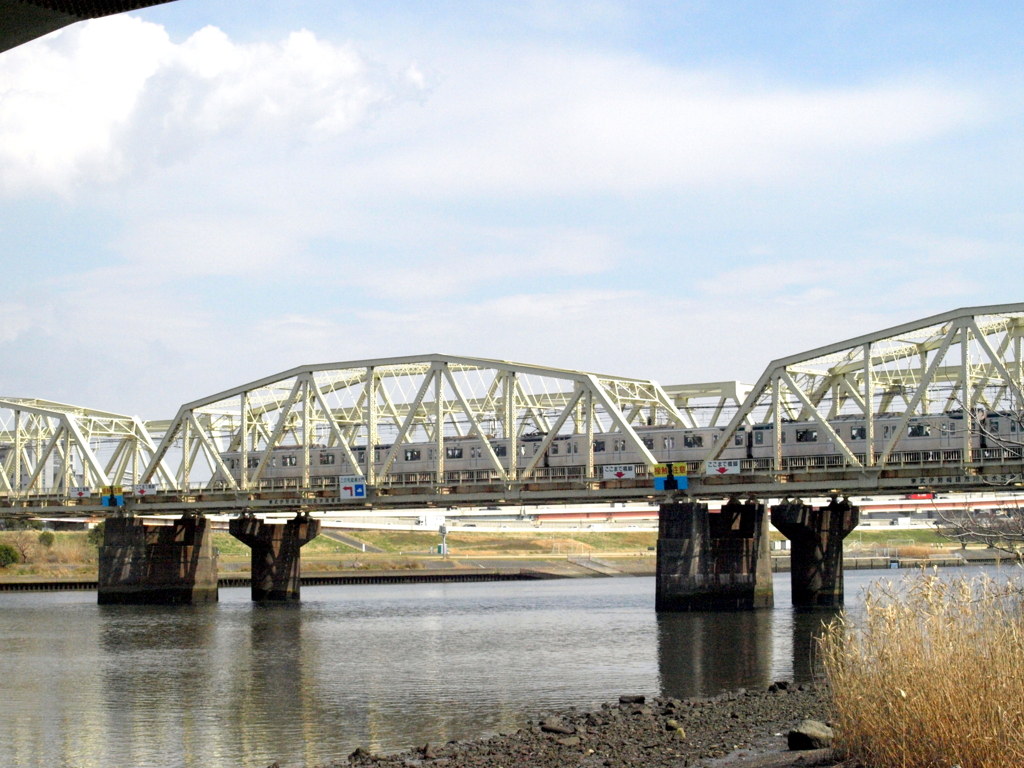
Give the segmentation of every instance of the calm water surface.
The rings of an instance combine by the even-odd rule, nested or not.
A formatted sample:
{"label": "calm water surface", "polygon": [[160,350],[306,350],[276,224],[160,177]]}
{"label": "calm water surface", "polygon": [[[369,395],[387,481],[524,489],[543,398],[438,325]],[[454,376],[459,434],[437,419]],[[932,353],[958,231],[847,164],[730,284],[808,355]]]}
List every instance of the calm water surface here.
{"label": "calm water surface", "polygon": [[[0,594],[0,755],[4,766],[263,768],[277,759],[284,766],[311,766],[345,756],[359,745],[385,751],[515,728],[530,714],[564,706],[592,707],[626,692],[683,697],[768,684],[776,679],[810,679],[813,638],[823,614],[794,614],[789,604],[789,574],[777,574],[775,610],[733,614],[654,615],[654,578],[630,578],[436,585],[304,587],[301,606],[260,606],[250,603],[248,589],[222,589],[219,605],[198,607],[97,606],[95,593]],[[847,601],[854,609],[864,585],[889,573],[865,571],[847,573]]]}

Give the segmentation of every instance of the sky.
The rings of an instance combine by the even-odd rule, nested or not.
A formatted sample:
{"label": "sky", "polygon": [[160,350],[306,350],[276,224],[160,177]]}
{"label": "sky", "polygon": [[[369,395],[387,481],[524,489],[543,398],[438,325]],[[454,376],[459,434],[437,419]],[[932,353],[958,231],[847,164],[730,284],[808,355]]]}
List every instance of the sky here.
{"label": "sky", "polygon": [[1005,3],[822,2],[372,2],[361,0],[179,0],[165,5],[75,25],[0,55],[0,395],[44,398],[154,419],[171,417],[179,405],[296,365],[441,352],[654,379],[664,384],[757,379],[770,360],[958,307],[1024,301],[1024,120],[1024,8]]}

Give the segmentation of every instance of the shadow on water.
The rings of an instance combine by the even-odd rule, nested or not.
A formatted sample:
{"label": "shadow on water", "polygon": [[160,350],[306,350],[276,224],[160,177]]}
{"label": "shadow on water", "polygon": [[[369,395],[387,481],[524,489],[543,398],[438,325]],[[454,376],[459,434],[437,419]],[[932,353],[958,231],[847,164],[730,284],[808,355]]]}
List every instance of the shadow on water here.
{"label": "shadow on water", "polygon": [[[769,686],[777,676],[799,682],[809,681],[815,678],[816,640],[825,624],[839,613],[835,610],[819,610],[799,613],[787,608],[783,609],[722,613],[704,612],[659,614],[657,618],[658,640],[658,658],[662,694],[676,698],[705,697],[742,687],[754,689]],[[786,630],[788,623],[792,637],[780,637]]]}
{"label": "shadow on water", "polygon": [[792,636],[793,680],[797,682],[805,682],[821,678],[823,672],[820,666],[818,650],[818,641],[825,626],[842,613],[840,608],[819,608],[794,612],[792,622]]}

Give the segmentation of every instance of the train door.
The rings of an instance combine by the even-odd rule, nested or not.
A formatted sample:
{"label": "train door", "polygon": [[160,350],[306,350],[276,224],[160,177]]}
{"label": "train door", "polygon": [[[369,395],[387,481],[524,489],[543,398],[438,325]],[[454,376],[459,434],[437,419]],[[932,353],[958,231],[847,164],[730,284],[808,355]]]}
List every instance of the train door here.
{"label": "train door", "polygon": [[944,421],[940,423],[940,447],[945,449],[954,447],[954,425],[952,422]]}

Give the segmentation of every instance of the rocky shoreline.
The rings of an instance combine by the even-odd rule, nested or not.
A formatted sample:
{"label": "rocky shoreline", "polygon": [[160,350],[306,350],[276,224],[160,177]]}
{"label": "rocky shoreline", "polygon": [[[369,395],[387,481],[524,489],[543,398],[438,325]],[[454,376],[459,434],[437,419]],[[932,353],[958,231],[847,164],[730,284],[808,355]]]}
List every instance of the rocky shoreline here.
{"label": "rocky shoreline", "polygon": [[[649,701],[640,696],[622,695],[619,700],[588,713],[573,708],[530,722],[520,730],[471,741],[428,744],[418,749],[378,756],[360,748],[346,758],[321,766],[374,766],[378,768],[512,768],[622,768],[647,767],[695,768],[699,766],[747,766],[751,768],[782,768],[786,766],[836,766],[828,748],[789,752],[790,732],[805,720],[828,721],[829,692],[825,683],[795,685],[781,681],[764,690],[738,690],[707,699],[656,698]],[[800,746],[822,746],[811,741]]]}

